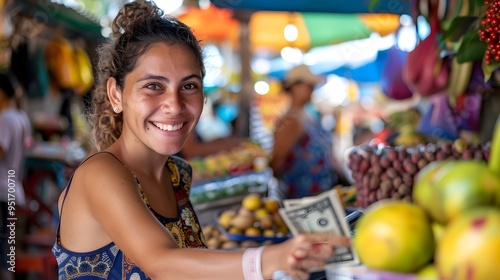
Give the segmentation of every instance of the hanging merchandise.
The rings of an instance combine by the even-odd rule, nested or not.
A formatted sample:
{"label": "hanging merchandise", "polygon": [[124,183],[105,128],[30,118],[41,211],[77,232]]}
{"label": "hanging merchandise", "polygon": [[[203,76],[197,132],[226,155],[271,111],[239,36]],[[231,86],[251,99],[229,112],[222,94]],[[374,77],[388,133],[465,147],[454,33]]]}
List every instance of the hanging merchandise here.
{"label": "hanging merchandise", "polygon": [[80,47],[75,47],[75,58],[77,65],[79,77],[79,82],[76,88],[76,93],[81,96],[85,94],[93,85],[93,71],[91,63],[89,58],[85,50]]}
{"label": "hanging merchandise", "polygon": [[468,80],[464,91],[457,96],[452,96],[448,93],[451,108],[454,115],[459,129],[474,132],[480,132],[481,123],[484,119],[481,118],[482,102],[484,95],[492,90],[490,85],[484,81],[484,76],[482,68],[482,61],[477,61],[472,63],[472,69],[466,75],[464,79]]}
{"label": "hanging merchandise", "polygon": [[385,65],[383,66],[380,81],[381,87],[384,94],[389,97],[393,99],[400,100],[411,98],[413,95],[412,91],[408,87],[408,86],[403,79],[402,72],[404,66],[407,60],[408,53],[399,49],[395,45],[389,49]]}
{"label": "hanging merchandise", "polygon": [[29,57],[28,44],[25,42],[20,43],[20,44],[13,48],[11,56],[10,66],[10,70],[14,74],[21,85],[26,92],[30,86],[31,82],[36,78],[36,73],[31,62],[30,63]]}
{"label": "hanging merchandise", "polygon": [[456,140],[459,136],[459,128],[456,122],[455,115],[450,107],[448,100],[448,96],[445,92],[432,96],[430,106],[425,113],[419,124],[418,132],[425,134],[437,139],[441,139]]}
{"label": "hanging merchandise", "polygon": [[44,55],[44,49],[40,47],[37,47],[33,54],[30,56],[30,60],[31,60],[34,66],[36,75],[36,79],[27,90],[28,97],[35,98],[41,97],[45,96],[49,89],[49,75],[47,70],[47,66]]}
{"label": "hanging merchandise", "polygon": [[74,53],[73,48],[69,41],[59,36],[53,39],[47,46],[45,52],[45,56],[50,75],[52,80],[59,89],[75,89],[79,84],[80,78],[78,72],[78,67],[74,58]]}
{"label": "hanging merchandise", "polygon": [[425,39],[421,41],[413,51],[408,54],[407,61],[403,69],[403,77],[411,89],[424,96],[429,96],[440,92],[447,88],[450,69],[448,58],[440,58],[441,48],[439,44],[440,28],[440,24],[438,14],[438,8],[439,0],[428,0],[429,15],[430,21],[430,34]]}

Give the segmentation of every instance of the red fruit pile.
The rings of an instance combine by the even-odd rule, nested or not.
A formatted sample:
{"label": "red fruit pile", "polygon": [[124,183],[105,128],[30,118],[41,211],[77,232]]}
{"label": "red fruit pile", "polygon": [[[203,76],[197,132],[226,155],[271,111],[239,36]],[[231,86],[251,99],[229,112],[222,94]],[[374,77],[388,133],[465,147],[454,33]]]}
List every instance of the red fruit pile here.
{"label": "red fruit pile", "polygon": [[485,53],[484,61],[488,65],[492,63],[492,60],[496,61],[500,61],[500,39],[499,35],[500,17],[500,1],[496,0],[491,1],[489,0],[485,0],[484,4],[488,6],[486,11],[485,16],[480,22],[481,26],[478,29],[479,40],[487,42],[487,49]]}
{"label": "red fruit pile", "polygon": [[412,194],[414,181],[417,173],[424,167],[431,162],[439,160],[468,160],[472,159],[482,161],[487,161],[489,156],[489,143],[483,146],[479,144],[466,144],[464,141],[458,140],[453,143],[435,143],[423,144],[412,147],[375,147],[367,145],[358,146],[349,153],[349,160],[348,165],[357,190],[356,205],[364,208],[377,201],[382,199],[391,198],[412,201]]}

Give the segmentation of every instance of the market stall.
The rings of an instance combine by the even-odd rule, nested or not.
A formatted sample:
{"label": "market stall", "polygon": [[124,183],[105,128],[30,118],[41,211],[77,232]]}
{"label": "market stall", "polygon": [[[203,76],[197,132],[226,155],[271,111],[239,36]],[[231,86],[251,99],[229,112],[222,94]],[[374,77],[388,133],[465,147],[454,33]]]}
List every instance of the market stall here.
{"label": "market stall", "polygon": [[[500,212],[500,123],[496,120],[500,114],[497,33],[498,2],[459,1],[443,6],[441,1],[396,1],[399,5],[391,5],[391,1],[363,1],[356,3],[285,1],[216,1],[206,10],[190,7],[182,17],[201,36],[221,49],[231,44],[231,51],[238,50],[240,69],[230,74],[224,73],[230,66],[218,66],[228,88],[206,87],[207,97],[225,105],[216,117],[221,117],[227,108],[227,123],[236,122],[233,133],[250,138],[235,148],[226,148],[216,153],[187,159],[193,174],[189,197],[201,224],[209,248],[231,250],[282,242],[296,234],[324,230],[353,237],[353,246],[348,248],[349,263],[342,265],[341,256],[322,271],[312,274],[311,279],[349,277],[355,279],[411,279],[429,272],[427,280],[455,274],[467,275],[473,270],[485,279],[500,274],[495,267],[500,249]],[[83,118],[83,101],[92,87],[93,66],[89,57],[101,38],[101,24],[62,5],[46,1],[16,1],[11,9],[17,33],[30,36],[14,36],[16,47],[11,65],[28,93],[28,111],[32,116],[37,141],[28,152],[26,189],[30,200],[29,226],[40,228],[53,226],[56,202],[53,193],[42,197],[37,189],[48,181],[60,192],[73,168],[87,155],[88,129]],[[319,117],[330,117],[329,130],[336,138],[338,168],[346,171],[344,184],[332,185],[326,201],[321,195],[288,200],[268,163],[272,146],[250,137],[271,137],[276,122],[288,104],[280,84],[288,68],[258,73],[251,65],[253,49],[262,48],[278,53],[281,48],[297,47],[306,52],[312,48],[363,38],[369,40],[373,31],[388,36],[404,28],[415,29],[416,43],[412,50],[401,50],[395,38],[389,48],[376,50],[372,60],[362,65],[350,63],[345,52],[342,63],[335,64],[330,60],[316,61],[310,67],[326,77],[325,88],[317,88],[321,98],[315,100]],[[273,36],[292,23],[301,27],[299,41],[276,40]],[[356,57],[367,50],[358,44],[341,49]],[[322,28],[341,24],[360,30],[332,28],[324,33]],[[257,91],[257,81],[267,83],[267,95]],[[462,238],[468,238],[469,252],[461,249]],[[320,227],[332,221],[336,217],[337,227]],[[426,35],[418,25],[419,19],[429,31]],[[335,103],[330,99],[332,95],[344,96]],[[48,16],[46,21],[38,21],[40,13]],[[262,130],[252,135],[252,124]],[[342,14],[332,18],[331,12]]]}
{"label": "market stall", "polygon": [[19,203],[15,205],[16,222],[16,272],[20,277],[41,276],[52,278],[57,264],[51,252],[57,218],[57,201],[61,190],[65,187],[73,169],[88,153],[86,136],[88,132],[83,117],[83,100],[93,85],[93,67],[91,59],[96,45],[102,38],[100,24],[93,18],[64,5],[48,1],[3,1],[0,6],[2,17],[1,31],[2,44],[0,48],[2,55],[1,67],[3,72],[10,71],[19,86],[16,102],[17,109],[26,112],[29,118],[33,135],[27,135],[24,170],[17,170],[18,180],[22,180],[26,199],[26,204]]}

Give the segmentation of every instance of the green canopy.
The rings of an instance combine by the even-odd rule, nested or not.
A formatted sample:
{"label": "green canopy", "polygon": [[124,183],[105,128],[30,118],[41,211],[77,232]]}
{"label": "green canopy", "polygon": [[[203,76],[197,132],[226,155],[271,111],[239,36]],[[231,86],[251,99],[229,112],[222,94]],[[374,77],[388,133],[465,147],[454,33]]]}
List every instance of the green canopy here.
{"label": "green canopy", "polygon": [[101,27],[98,20],[83,12],[81,13],[62,4],[54,3],[48,0],[17,0],[12,3],[10,10],[13,11],[19,11],[20,15],[25,15],[34,19],[44,24],[57,28],[61,28],[76,35],[94,39],[102,38],[101,31]]}

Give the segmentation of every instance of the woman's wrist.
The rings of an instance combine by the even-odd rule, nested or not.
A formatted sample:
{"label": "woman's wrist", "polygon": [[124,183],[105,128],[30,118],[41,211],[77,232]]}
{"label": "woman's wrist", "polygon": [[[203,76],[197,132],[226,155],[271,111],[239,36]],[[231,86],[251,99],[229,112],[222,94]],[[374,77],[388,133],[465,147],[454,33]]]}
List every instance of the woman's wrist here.
{"label": "woman's wrist", "polygon": [[271,246],[265,247],[262,253],[261,267],[263,278],[267,280],[268,279],[273,279],[273,277],[274,273],[278,270],[282,270],[283,268],[276,265],[276,261],[283,257],[282,255],[278,255],[274,254],[275,250],[273,249],[278,245],[275,245]]}
{"label": "woman's wrist", "polygon": [[262,273],[262,256],[265,246],[254,248],[249,248],[244,251],[242,258],[242,265],[243,275],[245,280],[264,280],[264,277]]}

